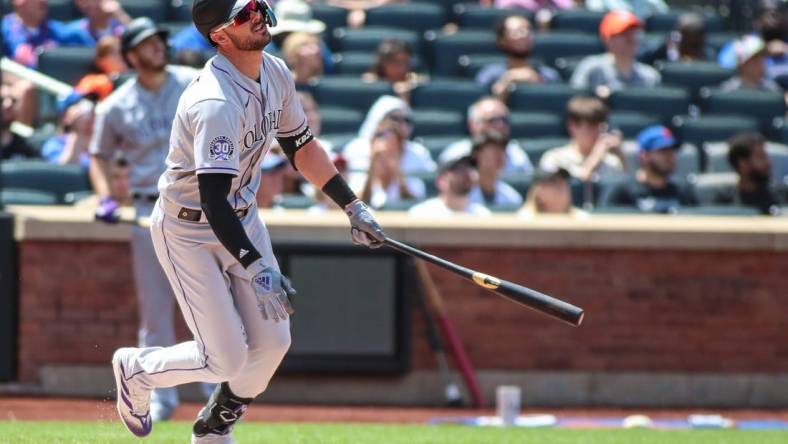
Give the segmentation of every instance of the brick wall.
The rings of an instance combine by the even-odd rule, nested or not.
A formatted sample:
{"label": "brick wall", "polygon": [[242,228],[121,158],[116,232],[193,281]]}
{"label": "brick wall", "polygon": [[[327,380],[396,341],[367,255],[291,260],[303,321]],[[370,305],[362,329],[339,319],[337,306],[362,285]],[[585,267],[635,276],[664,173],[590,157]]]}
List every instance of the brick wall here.
{"label": "brick wall", "polygon": [[[452,274],[429,267],[474,364],[480,369],[547,370],[679,371],[690,372],[784,372],[788,370],[788,317],[784,316],[788,285],[788,254],[755,251],[735,252],[469,248],[424,246],[429,251],[453,261],[522,284],[569,301],[586,309],[586,322],[577,330],[475,287]],[[136,343],[136,308],[128,245],[121,242],[56,242],[24,241],[20,246],[20,381],[35,382],[38,367],[44,364],[107,364],[115,347]],[[420,315],[413,313],[413,367],[434,368]],[[188,338],[188,332],[178,320],[179,337]]]}

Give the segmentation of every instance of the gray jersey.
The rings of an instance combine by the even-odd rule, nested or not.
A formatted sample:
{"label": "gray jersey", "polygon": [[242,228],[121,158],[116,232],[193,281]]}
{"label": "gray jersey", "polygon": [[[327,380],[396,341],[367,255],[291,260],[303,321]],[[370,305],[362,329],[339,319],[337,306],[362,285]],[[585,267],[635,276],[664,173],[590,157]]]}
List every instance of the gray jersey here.
{"label": "gray jersey", "polygon": [[130,188],[133,193],[155,194],[157,181],[164,170],[164,161],[168,151],[171,126],[181,94],[198,72],[191,68],[179,66],[167,66],[168,77],[164,85],[156,92],[145,90],[135,77],[123,84],[104,101],[97,108],[93,137],[90,146],[90,153],[106,158],[111,157],[117,149],[122,151],[130,166]]}
{"label": "gray jersey", "polygon": [[166,170],[159,180],[159,191],[163,197],[181,207],[200,209],[200,200],[197,175],[204,173],[223,173],[235,176],[228,199],[233,209],[244,209],[253,204],[260,179],[260,162],[268,151],[271,143],[277,137],[293,137],[307,128],[306,118],[297,96],[292,76],[282,60],[266,53],[263,58],[260,81],[255,81],[242,74],[221,53],[208,61],[199,76],[187,88],[181,97],[173,125]]}

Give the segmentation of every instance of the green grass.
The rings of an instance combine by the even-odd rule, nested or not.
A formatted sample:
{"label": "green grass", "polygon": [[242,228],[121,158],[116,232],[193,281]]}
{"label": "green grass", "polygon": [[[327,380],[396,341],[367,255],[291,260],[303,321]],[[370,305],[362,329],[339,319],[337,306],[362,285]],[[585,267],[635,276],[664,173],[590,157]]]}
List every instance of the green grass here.
{"label": "green grass", "polygon": [[[410,425],[406,426],[357,424],[281,424],[243,423],[238,426],[234,436],[240,444],[401,444],[482,444],[486,443],[589,444],[775,444],[788,442],[788,432],[768,431],[706,430],[702,431],[618,430],[513,429],[488,428],[447,425],[433,426]],[[152,434],[143,441],[134,438],[117,422],[35,422],[8,421],[0,423],[0,444],[88,444],[131,443],[140,444],[189,443],[190,423],[182,422],[173,422],[156,425]]]}

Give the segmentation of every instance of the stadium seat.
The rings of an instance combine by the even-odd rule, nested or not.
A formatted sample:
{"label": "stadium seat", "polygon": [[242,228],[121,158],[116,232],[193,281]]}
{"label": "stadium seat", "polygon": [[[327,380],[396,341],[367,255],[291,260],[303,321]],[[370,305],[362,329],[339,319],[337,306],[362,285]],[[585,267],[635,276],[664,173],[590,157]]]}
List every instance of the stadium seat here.
{"label": "stadium seat", "polygon": [[540,138],[529,138],[517,139],[520,145],[526,153],[534,166],[538,166],[541,156],[547,151],[551,149],[564,146],[569,143],[569,139],[565,137],[544,137]]}
{"label": "stadium seat", "polygon": [[595,11],[591,11],[583,9],[570,9],[556,12],[551,21],[551,29],[563,32],[580,32],[596,36],[599,32],[599,26],[601,21],[605,14],[604,12]]}
{"label": "stadium seat", "polygon": [[[75,19],[81,16],[79,12],[74,6],[73,0],[48,0],[48,18],[51,19],[67,22]],[[9,11],[9,9],[4,9],[4,11]]]}
{"label": "stadium seat", "polygon": [[0,191],[0,208],[6,205],[56,205],[58,202],[57,196],[52,192],[30,189],[5,188]]}
{"label": "stadium seat", "polygon": [[50,49],[44,50],[39,57],[38,70],[44,74],[55,78],[61,81],[74,85],[86,74],[92,69],[95,52],[95,48],[85,47],[59,47]]}
{"label": "stadium seat", "polygon": [[437,79],[421,85],[414,89],[411,93],[411,105],[417,109],[442,109],[463,112],[474,102],[486,93],[485,88],[481,85],[469,80],[459,80]]}
{"label": "stadium seat", "polygon": [[416,141],[424,145],[429,151],[434,161],[438,162],[440,155],[447,146],[465,137],[464,132],[459,134],[439,135],[432,135],[417,137]]}
{"label": "stadium seat", "polygon": [[492,64],[505,63],[507,58],[501,54],[470,54],[466,55],[460,56],[458,62],[460,66],[460,70],[459,74],[468,79],[475,79],[478,73],[487,66]]}
{"label": "stadium seat", "polygon": [[[525,199],[531,184],[533,181],[533,174],[521,173],[517,173],[504,173],[498,178],[502,181],[511,186]],[[515,212],[519,207],[514,210]]]}
{"label": "stadium seat", "polygon": [[740,37],[738,33],[732,32],[713,32],[707,34],[706,39],[706,44],[712,48],[717,52],[728,43]]}
{"label": "stadium seat", "polygon": [[460,76],[459,60],[461,56],[471,54],[499,54],[495,41],[494,33],[490,30],[461,30],[453,34],[427,35],[427,41],[428,49],[427,53],[432,63],[431,72],[437,76]]}
{"label": "stadium seat", "polygon": [[453,11],[455,19],[461,29],[494,29],[500,20],[509,15],[522,15],[532,21],[533,17],[533,13],[524,9],[513,9],[489,7],[481,6],[477,4],[467,3],[456,5]]}
{"label": "stadium seat", "polygon": [[321,130],[322,133],[357,133],[361,124],[364,119],[365,115],[361,110],[345,107],[329,105],[320,106],[320,112],[322,121]]}
{"label": "stadium seat", "polygon": [[[334,54],[334,70],[336,75],[359,75],[367,71],[373,66],[376,61],[376,57],[375,53],[367,51],[347,51],[349,52],[338,53]],[[425,71],[420,57],[417,53],[412,55],[411,60],[411,67],[414,72],[421,72]]]}
{"label": "stadium seat", "polygon": [[413,136],[418,137],[453,134],[463,134],[466,127],[464,118],[461,112],[446,110],[421,110],[417,109],[413,111],[414,127]]}
{"label": "stadium seat", "polygon": [[559,57],[553,60],[553,67],[557,69],[562,78],[565,82],[569,82],[573,73],[575,69],[579,64],[586,56],[573,56],[571,57]]}
{"label": "stadium seat", "polygon": [[[345,146],[352,140],[357,137],[358,131],[343,133],[324,133],[319,135],[318,138],[319,139],[326,142],[331,145],[332,151],[337,153],[342,152]],[[360,121],[358,125],[360,128]]]}
{"label": "stadium seat", "polygon": [[561,115],[544,112],[512,112],[510,117],[511,123],[511,138],[525,138],[532,137],[536,138],[545,137],[558,137],[565,136],[564,120]]}
{"label": "stadium seat", "polygon": [[653,125],[657,125],[661,123],[658,117],[652,114],[641,113],[632,111],[613,111],[609,117],[608,123],[609,127],[622,132],[625,138],[632,139],[636,137],[639,132],[648,127]]}
{"label": "stadium seat", "polygon": [[693,207],[687,206],[678,208],[677,214],[682,215],[695,215],[718,216],[758,216],[761,214],[757,208],[753,207],[730,205],[703,205]]}
{"label": "stadium seat", "polygon": [[771,138],[777,138],[779,131],[774,122],[784,117],[786,113],[786,103],[782,94],[767,91],[749,90],[738,90],[726,92],[714,89],[702,89],[701,94],[701,106],[704,113],[713,114],[740,114],[756,118],[763,133]]}
{"label": "stadium seat", "polygon": [[516,213],[523,205],[505,204],[493,204],[491,205],[487,205],[487,208],[493,213]]}
{"label": "stadium seat", "polygon": [[141,17],[143,16],[151,19],[156,23],[167,21],[169,13],[166,3],[160,0],[119,0],[124,9],[132,18]]}
{"label": "stadium seat", "polygon": [[61,204],[65,203],[65,197],[66,193],[78,191],[86,191],[91,189],[87,173],[83,168],[77,165],[60,165],[52,164],[41,161],[20,161],[16,162],[7,162],[0,164],[0,189],[24,189],[45,192],[54,195],[57,203]]}
{"label": "stadium seat", "polygon": [[676,128],[678,139],[701,147],[705,143],[711,142],[724,141],[736,133],[743,131],[755,131],[758,129],[757,122],[754,118],[739,116],[712,115],[694,118],[682,117],[676,120]]}
{"label": "stadium seat", "polygon": [[439,29],[443,27],[447,21],[447,15],[442,5],[430,3],[410,3],[406,4],[391,4],[366,10],[366,25],[371,26],[386,26],[395,27],[423,32],[428,30]]}
{"label": "stadium seat", "polygon": [[508,96],[508,105],[513,111],[546,112],[554,113],[564,115],[566,111],[566,104],[573,97],[585,93],[566,84],[518,84],[516,89]]}
{"label": "stadium seat", "polygon": [[401,211],[405,212],[415,205],[423,201],[416,199],[399,199],[401,200],[388,201],[378,210],[385,211]]}
{"label": "stadium seat", "polygon": [[735,74],[731,69],[724,68],[713,62],[665,62],[657,64],[662,76],[662,84],[668,86],[676,86],[684,88],[688,91],[693,101],[698,99],[701,87],[718,85]]}
{"label": "stadium seat", "polygon": [[596,54],[604,52],[604,48],[601,42],[597,36],[589,36],[588,34],[572,32],[545,32],[541,33],[535,33],[533,37],[533,56],[539,58],[552,65],[557,58],[562,58],[577,56],[584,56]]}
{"label": "stadium seat", "polygon": [[[646,19],[646,29],[650,32],[669,32],[675,29],[675,24],[679,16],[686,11],[679,11],[675,10],[670,12],[653,14]],[[723,30],[723,24],[722,19],[719,15],[713,14],[704,14],[704,19],[705,29],[707,33],[715,32],[719,32]]]}
{"label": "stadium seat", "polygon": [[313,18],[322,21],[326,26],[326,30],[324,31],[324,35],[329,36],[333,35],[334,30],[341,27],[347,26],[347,20],[348,10],[343,8],[328,5],[322,2],[310,2]]}
{"label": "stadium seat", "polygon": [[192,5],[194,0],[175,0],[168,2],[169,7],[167,20],[171,22],[181,22],[191,24],[192,20],[192,13],[191,15]]}
{"label": "stadium seat", "polygon": [[332,105],[353,108],[362,112],[366,113],[374,102],[382,95],[393,95],[392,86],[387,82],[362,82],[357,76],[347,77],[337,77],[324,77],[317,84],[314,89],[314,95],[318,103],[324,105]]}
{"label": "stadium seat", "polygon": [[368,26],[360,29],[338,28],[333,31],[333,46],[335,51],[344,53],[349,51],[375,53],[380,43],[387,39],[397,39],[409,44],[414,54],[422,55],[422,49],[420,41],[420,35],[416,32],[411,30],[388,27],[376,27]]}
{"label": "stadium seat", "polygon": [[289,209],[306,209],[312,206],[314,202],[310,197],[299,194],[282,194],[274,197],[274,206]]}
{"label": "stadium seat", "polygon": [[687,114],[690,106],[690,96],[684,89],[673,87],[657,87],[655,88],[629,88],[613,92],[609,98],[608,103],[612,111],[616,112],[631,111],[657,116],[662,123],[670,124],[673,116]]}

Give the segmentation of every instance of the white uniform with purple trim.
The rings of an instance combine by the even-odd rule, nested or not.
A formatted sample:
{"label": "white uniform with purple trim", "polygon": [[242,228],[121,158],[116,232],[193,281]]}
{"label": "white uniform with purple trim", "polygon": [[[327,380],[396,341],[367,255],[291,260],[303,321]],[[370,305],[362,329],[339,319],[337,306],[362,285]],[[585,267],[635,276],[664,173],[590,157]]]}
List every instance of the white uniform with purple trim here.
{"label": "white uniform with purple trim", "polygon": [[[267,230],[257,213],[255,195],[260,179],[260,164],[274,138],[292,136],[303,132],[307,126],[291,75],[281,59],[264,54],[260,82],[244,77],[222,54],[208,61],[200,76],[189,85],[181,97],[173,125],[166,171],[159,180],[160,198],[151,218],[151,231],[158,258],[173,288],[186,322],[195,339],[172,347],[143,349],[131,364],[131,371],[142,384],[151,388],[172,386],[196,381],[215,382],[228,381],[237,397],[254,397],[265,389],[290,345],[289,321],[263,320],[246,271],[218,240],[200,210],[200,203],[197,174],[222,173],[235,175],[228,200],[239,216],[248,236],[266,263],[278,269]],[[178,217],[189,213],[191,220]]]}

